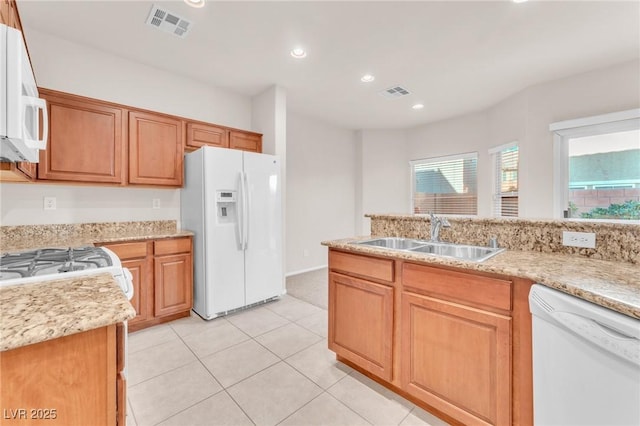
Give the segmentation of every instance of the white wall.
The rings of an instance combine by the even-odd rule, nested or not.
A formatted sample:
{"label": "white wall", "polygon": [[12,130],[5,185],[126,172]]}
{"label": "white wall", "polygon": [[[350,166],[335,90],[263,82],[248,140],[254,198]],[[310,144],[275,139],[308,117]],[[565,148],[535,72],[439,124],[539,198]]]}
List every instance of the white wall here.
{"label": "white wall", "polygon": [[[18,225],[132,221],[159,220],[178,220],[180,213],[180,205],[179,190],[174,189],[160,190],[145,188],[127,188],[84,186],[70,186],[54,184],[13,184],[1,183],[0,188],[1,226]],[[56,197],[57,210],[43,210],[43,197]],[[153,199],[159,199],[161,208],[156,210],[152,208]]]}
{"label": "white wall", "polygon": [[[327,265],[327,249],[319,243],[324,240],[349,237],[356,234],[354,223],[355,211],[356,153],[355,132],[334,127],[300,115],[289,112],[287,116],[287,179],[286,232],[287,236],[286,273],[290,274]],[[308,250],[308,256],[304,256],[304,250]]]}
{"label": "white wall", "polygon": [[[39,86],[123,104],[244,129],[251,130],[252,104],[249,98],[235,94],[113,55],[26,28],[28,47]],[[17,184],[1,183],[0,188],[1,210],[1,224],[6,225],[168,219],[179,220],[180,191],[172,189],[145,189],[106,187],[67,186],[40,184]],[[44,211],[41,204],[43,196],[57,196],[59,208],[55,211]],[[161,199],[161,209],[152,209],[152,201],[155,197]]]}
{"label": "white wall", "polygon": [[[492,186],[491,159],[488,153],[489,148],[517,140],[520,146],[520,216],[526,218],[553,218],[553,137],[549,129],[549,124],[558,121],[636,108],[640,107],[640,61],[630,62],[529,87],[482,111],[406,130],[406,156],[400,159],[398,143],[362,144],[362,157],[372,159],[363,163],[363,188],[369,187],[367,204],[363,206],[363,213],[380,213],[389,197],[389,191],[375,191],[375,186],[385,188],[380,182],[406,182],[409,160],[477,151],[479,155],[478,171],[479,187],[479,216],[486,217],[491,215]],[[406,193],[408,203],[409,189],[398,186],[400,191]],[[367,177],[377,176],[378,181],[369,181]],[[386,163],[387,159],[396,163],[394,167]],[[399,205],[397,199],[388,206]]]}
{"label": "white wall", "polygon": [[127,105],[214,123],[242,129],[251,130],[251,99],[183,77],[117,56],[40,32],[31,28],[26,28],[25,34],[37,82],[40,87],[52,89]]}
{"label": "white wall", "polygon": [[358,168],[362,174],[359,180],[362,186],[357,190],[361,205],[356,218],[357,235],[368,235],[370,231],[370,220],[363,217],[363,214],[372,213],[378,214],[389,213],[409,213],[410,176],[406,149],[407,141],[405,132],[401,130],[363,130],[358,133]]}

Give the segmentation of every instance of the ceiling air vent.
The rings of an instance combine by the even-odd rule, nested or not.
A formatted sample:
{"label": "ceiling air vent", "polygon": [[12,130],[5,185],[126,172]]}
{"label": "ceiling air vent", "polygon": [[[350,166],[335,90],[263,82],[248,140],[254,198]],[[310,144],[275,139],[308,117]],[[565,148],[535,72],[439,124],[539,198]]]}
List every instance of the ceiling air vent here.
{"label": "ceiling air vent", "polygon": [[191,22],[164,8],[154,5],[153,5],[146,21],[146,24],[165,32],[173,34],[181,38],[185,37],[193,25]]}
{"label": "ceiling air vent", "polygon": [[395,85],[380,92],[378,93],[382,96],[388,99],[393,99],[401,97],[410,94],[410,92],[405,88],[399,85]]}

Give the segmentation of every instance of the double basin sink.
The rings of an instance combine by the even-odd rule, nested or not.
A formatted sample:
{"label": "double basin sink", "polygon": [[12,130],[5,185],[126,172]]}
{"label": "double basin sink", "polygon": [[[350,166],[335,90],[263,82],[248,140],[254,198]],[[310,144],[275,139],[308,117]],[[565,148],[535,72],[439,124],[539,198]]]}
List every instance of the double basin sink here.
{"label": "double basin sink", "polygon": [[504,248],[497,248],[457,244],[396,237],[387,237],[383,238],[378,238],[362,241],[354,242],[351,244],[401,251],[405,251],[443,257],[452,258],[469,261],[482,262],[505,250]]}

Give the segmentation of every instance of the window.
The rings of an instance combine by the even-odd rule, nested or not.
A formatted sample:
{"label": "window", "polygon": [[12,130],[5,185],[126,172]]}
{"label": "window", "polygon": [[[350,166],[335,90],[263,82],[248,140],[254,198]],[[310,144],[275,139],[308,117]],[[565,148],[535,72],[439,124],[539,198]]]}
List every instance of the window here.
{"label": "window", "polygon": [[477,211],[477,153],[466,153],[452,156],[410,161],[412,177],[412,211],[416,214],[426,214],[430,213],[441,214],[476,215]]}
{"label": "window", "polygon": [[518,217],[518,179],[519,149],[517,143],[515,142],[491,149],[489,153],[493,155],[494,169],[493,213],[497,217]]}
{"label": "window", "polygon": [[554,173],[557,178],[554,182],[554,204],[556,217],[610,220],[640,220],[640,109],[632,110],[551,124],[550,130],[554,131],[555,152]]}

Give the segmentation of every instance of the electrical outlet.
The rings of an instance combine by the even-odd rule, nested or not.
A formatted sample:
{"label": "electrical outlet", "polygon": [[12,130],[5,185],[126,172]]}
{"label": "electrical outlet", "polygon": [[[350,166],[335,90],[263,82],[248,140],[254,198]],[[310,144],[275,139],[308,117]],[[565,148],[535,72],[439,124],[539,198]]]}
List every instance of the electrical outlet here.
{"label": "electrical outlet", "polygon": [[152,208],[155,209],[160,209],[160,199],[155,198],[155,199],[152,200]]}
{"label": "electrical outlet", "polygon": [[44,197],[43,202],[43,209],[46,210],[56,210],[56,197]]}
{"label": "electrical outlet", "polygon": [[580,247],[587,248],[595,248],[596,244],[596,234],[594,233],[575,232],[563,231],[563,242],[562,242],[564,246]]}
{"label": "electrical outlet", "polygon": [[308,257],[309,255],[309,251],[308,249],[304,249],[303,251],[303,255],[304,257]]}

